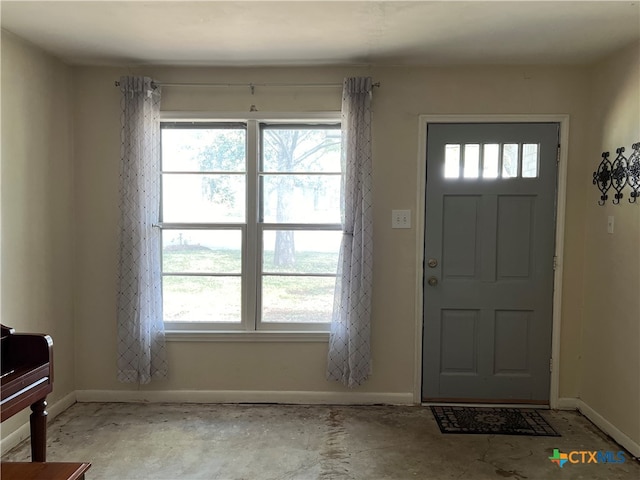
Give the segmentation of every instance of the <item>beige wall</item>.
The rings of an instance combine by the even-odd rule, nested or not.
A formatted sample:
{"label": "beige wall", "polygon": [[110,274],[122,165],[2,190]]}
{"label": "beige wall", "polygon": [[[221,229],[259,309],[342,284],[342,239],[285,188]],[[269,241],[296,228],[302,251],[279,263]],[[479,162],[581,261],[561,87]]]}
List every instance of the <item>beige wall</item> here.
{"label": "beige wall", "polygon": [[[585,221],[588,228],[585,237],[585,266],[584,276],[582,346],[582,377],[580,391],[581,399],[635,442],[640,445],[640,200],[632,206],[628,201],[630,189],[626,187],[620,205],[612,205],[613,192],[604,207],[598,206],[599,193],[595,187],[590,186],[585,197]],[[591,101],[593,126],[588,165],[583,174],[582,182],[589,183],[603,151],[609,151],[611,160],[615,160],[617,147],[624,146],[626,157],[631,153],[631,145],[640,141],[640,46],[635,44],[593,68]],[[607,234],[607,216],[614,216],[614,234]]]}
{"label": "beige wall", "polygon": [[[1,42],[1,153],[2,159],[1,194],[2,245],[1,260],[1,315],[2,323],[14,327],[19,332],[39,332],[51,334],[54,342],[55,372],[54,391],[49,397],[49,403],[53,403],[75,390],[74,359],[72,249],[74,238],[72,193],[73,187],[71,109],[72,76],[70,68],[3,30]],[[25,422],[28,410],[2,424],[3,436]]]}
{"label": "beige wall", "polygon": [[[585,160],[590,152],[584,142],[590,122],[588,69],[575,67],[389,68],[210,69],[152,68],[125,70],[87,67],[74,69],[76,84],[74,100],[76,203],[78,225],[76,267],[76,378],[78,390],[138,389],[116,382],[115,280],[116,276],[120,93],[112,83],[123,74],[146,74],[164,82],[340,82],[344,75],[371,75],[383,86],[374,92],[374,170],[375,268],[372,338],[374,374],[357,392],[412,394],[414,386],[415,363],[417,231],[390,229],[390,213],[393,208],[414,208],[417,204],[418,120],[419,114],[571,114],[568,176],[566,238],[563,290],[560,389],[561,397],[578,396],[584,257],[584,197],[593,190],[585,181]],[[170,378],[143,389],[341,392],[343,388],[324,379],[327,343],[225,343],[169,342]],[[262,112],[337,111],[340,107],[340,89],[298,90],[257,88],[253,97],[247,89],[193,89],[165,88],[162,109],[247,112],[253,103]]]}

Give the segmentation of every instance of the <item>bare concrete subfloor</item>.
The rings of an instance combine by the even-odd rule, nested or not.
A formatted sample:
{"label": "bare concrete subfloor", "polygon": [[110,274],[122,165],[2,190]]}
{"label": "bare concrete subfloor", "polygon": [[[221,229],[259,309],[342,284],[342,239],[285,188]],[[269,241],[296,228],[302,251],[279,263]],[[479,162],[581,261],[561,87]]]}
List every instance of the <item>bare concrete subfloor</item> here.
{"label": "bare concrete subfloor", "polygon": [[[48,462],[80,461],[93,463],[86,476],[87,480],[108,479],[120,480],[235,479],[257,480],[332,479],[358,480],[395,479],[519,479],[539,480],[554,479],[640,479],[640,464],[625,452],[626,462],[614,464],[566,464],[562,469],[548,459],[556,448],[563,452],[578,450],[620,451],[619,447],[577,412],[544,411],[544,415],[562,437],[544,437],[481,435],[441,435],[429,408],[397,406],[321,406],[77,403],[51,422],[48,429]],[[24,442],[2,457],[2,461],[30,461],[29,442]]]}

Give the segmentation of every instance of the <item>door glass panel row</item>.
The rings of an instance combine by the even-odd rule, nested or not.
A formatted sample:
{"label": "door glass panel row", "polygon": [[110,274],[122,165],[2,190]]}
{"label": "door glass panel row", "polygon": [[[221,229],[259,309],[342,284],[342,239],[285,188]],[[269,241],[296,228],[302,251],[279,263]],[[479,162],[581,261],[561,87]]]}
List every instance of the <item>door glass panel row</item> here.
{"label": "door glass panel row", "polygon": [[484,144],[470,143],[468,144],[446,144],[444,159],[444,178],[449,179],[479,179],[535,178],[539,176],[539,144],[520,143],[490,143]]}

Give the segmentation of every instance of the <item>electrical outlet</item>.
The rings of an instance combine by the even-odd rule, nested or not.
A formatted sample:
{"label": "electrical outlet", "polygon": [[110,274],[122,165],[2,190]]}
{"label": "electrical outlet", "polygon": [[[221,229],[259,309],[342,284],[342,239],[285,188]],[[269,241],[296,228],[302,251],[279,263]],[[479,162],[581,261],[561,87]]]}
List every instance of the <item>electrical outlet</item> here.
{"label": "electrical outlet", "polygon": [[392,228],[397,229],[407,229],[411,228],[411,210],[392,210]]}

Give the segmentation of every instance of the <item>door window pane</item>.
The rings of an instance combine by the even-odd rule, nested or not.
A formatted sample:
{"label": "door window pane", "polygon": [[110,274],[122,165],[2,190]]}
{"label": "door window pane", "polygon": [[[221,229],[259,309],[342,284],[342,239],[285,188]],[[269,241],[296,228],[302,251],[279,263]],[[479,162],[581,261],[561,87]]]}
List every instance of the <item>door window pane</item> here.
{"label": "door window pane", "polygon": [[497,178],[499,170],[499,144],[483,144],[483,178]]}
{"label": "door window pane", "polygon": [[514,178],[518,176],[518,160],[519,144],[503,144],[502,167],[502,178]]}
{"label": "door window pane", "polygon": [[534,178],[538,176],[538,144],[523,144],[522,165],[522,178]]}
{"label": "door window pane", "polygon": [[460,166],[460,153],[461,153],[459,144],[446,144],[445,147],[445,154],[444,177],[447,178],[459,178]]}
{"label": "door window pane", "polygon": [[463,174],[464,178],[478,178],[479,176],[480,152],[480,148],[479,144],[466,144],[464,154],[464,172]]}

